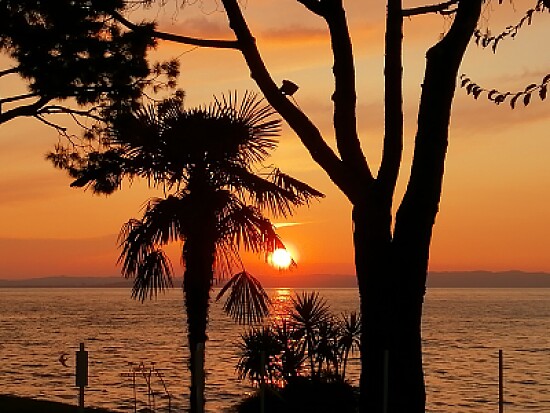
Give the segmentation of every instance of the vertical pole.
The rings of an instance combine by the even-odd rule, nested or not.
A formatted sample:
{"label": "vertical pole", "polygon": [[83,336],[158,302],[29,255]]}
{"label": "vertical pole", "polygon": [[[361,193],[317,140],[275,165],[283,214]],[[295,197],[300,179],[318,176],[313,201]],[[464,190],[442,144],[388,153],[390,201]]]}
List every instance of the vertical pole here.
{"label": "vertical pole", "polygon": [[84,413],[84,387],[80,386],[82,387],[79,387],[79,407],[78,409],[79,413]]}
{"label": "vertical pole", "polygon": [[503,370],[503,350],[499,348],[499,413],[504,413],[504,386],[503,379],[504,381]]}
{"label": "vertical pole", "polygon": [[76,366],[75,383],[79,390],[78,405],[78,409],[79,413],[84,413],[84,389],[88,384],[88,353],[85,349],[84,343],[80,343],[79,349],[76,353]]}
{"label": "vertical pole", "polygon": [[260,354],[260,371],[261,375],[260,382],[260,413],[265,413],[265,374],[266,376],[265,369],[265,351],[261,351]]}
{"label": "vertical pole", "polygon": [[388,412],[389,378],[389,350],[385,349],[387,350],[384,350],[383,380],[383,413],[387,413]]}

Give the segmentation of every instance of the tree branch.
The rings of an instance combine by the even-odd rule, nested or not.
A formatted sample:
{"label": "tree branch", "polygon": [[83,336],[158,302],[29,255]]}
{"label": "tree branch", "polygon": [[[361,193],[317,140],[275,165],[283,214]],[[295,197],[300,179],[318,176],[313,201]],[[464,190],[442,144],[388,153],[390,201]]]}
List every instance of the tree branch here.
{"label": "tree branch", "polygon": [[395,242],[404,242],[411,250],[409,256],[413,259],[427,263],[428,250],[417,251],[415,245],[428,247],[434,222],[439,208],[447,147],[452,103],[456,87],[458,70],[467,46],[471,39],[480,16],[483,0],[460,1],[453,24],[442,40],[427,51],[426,66],[418,116],[418,124],[410,179],[401,205],[397,213],[394,235]]}
{"label": "tree branch", "polygon": [[0,110],[0,124],[2,124],[17,117],[24,116],[35,116],[38,110],[47,104],[51,99],[46,97],[42,97],[34,103],[28,105],[20,106],[16,108],[7,111],[3,113]]}
{"label": "tree branch", "polygon": [[324,169],[331,179],[351,200],[358,196],[356,177],[342,162],[327,144],[318,129],[304,113],[291,103],[285,95],[281,93],[264,64],[253,37],[240,10],[237,0],[222,0],[230,25],[238,40],[240,49],[251,72],[251,76],[255,81],[268,101],[287,122],[296,133],[314,160]]}
{"label": "tree branch", "polygon": [[317,0],[296,0],[303,5],[309,10],[314,13],[320,16],[324,16],[326,13],[326,11],[323,6],[321,1]]}
{"label": "tree branch", "polygon": [[18,67],[14,67],[0,71],[0,77],[11,74],[15,74],[19,72],[19,67],[17,66]]}
{"label": "tree branch", "polygon": [[[231,49],[239,49],[239,43],[234,40],[225,40],[203,39],[183,36],[151,30],[151,36],[160,39],[194,46],[214,48]],[[113,11],[109,13],[119,22],[128,28],[134,31],[143,30],[141,26],[131,22],[125,18],[120,13]]]}
{"label": "tree branch", "polygon": [[337,147],[343,162],[355,172],[360,179],[372,180],[373,178],[367,162],[361,148],[357,132],[355,71],[352,46],[342,1],[338,0],[332,3],[325,16],[329,29],[334,60],[333,70],[335,82],[335,90],[332,96],[334,104],[334,112],[333,116]]}
{"label": "tree branch", "polygon": [[28,94],[24,94],[11,97],[8,98],[0,99],[0,105],[4,103],[16,102],[17,101],[39,96],[39,94],[37,93],[26,93]]}
{"label": "tree branch", "polygon": [[460,0],[450,0],[443,3],[433,5],[423,6],[407,9],[402,10],[402,17],[408,17],[432,13],[448,14],[456,12],[456,9],[450,9],[452,6],[457,4]]}
{"label": "tree branch", "polygon": [[382,188],[384,200],[389,208],[391,206],[402,158],[403,142],[403,100],[402,79],[403,75],[402,60],[403,21],[401,0],[388,0],[386,21],[385,54],[385,68],[384,72],[385,86],[385,97],[384,101],[385,109],[385,133],[382,160],[377,179]]}
{"label": "tree branch", "polygon": [[58,105],[49,105],[45,106],[37,111],[37,115],[42,115],[65,114],[70,115],[80,126],[86,129],[76,117],[79,116],[84,118],[88,118],[100,122],[105,121],[104,118],[93,113],[93,112],[97,110],[97,107],[93,107],[87,110],[79,110],[66,107]]}

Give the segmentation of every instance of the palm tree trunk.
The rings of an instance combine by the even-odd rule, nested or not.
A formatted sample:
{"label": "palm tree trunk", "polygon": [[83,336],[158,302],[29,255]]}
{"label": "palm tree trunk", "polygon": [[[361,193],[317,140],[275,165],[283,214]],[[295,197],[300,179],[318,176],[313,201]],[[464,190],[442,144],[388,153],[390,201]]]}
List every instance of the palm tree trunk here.
{"label": "palm tree trunk", "polygon": [[208,241],[204,234],[196,236],[188,235],[184,251],[185,269],[183,286],[188,329],[188,341],[190,353],[189,366],[191,375],[190,398],[190,413],[204,413],[204,393],[205,385],[204,362],[204,346],[207,339],[206,331],[208,320],[208,313],[210,297],[209,293],[212,285],[215,244]]}

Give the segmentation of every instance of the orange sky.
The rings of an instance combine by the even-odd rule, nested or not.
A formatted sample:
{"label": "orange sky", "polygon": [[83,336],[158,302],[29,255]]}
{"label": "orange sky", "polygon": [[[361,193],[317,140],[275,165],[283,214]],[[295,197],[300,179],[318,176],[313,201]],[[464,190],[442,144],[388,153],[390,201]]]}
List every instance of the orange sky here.
{"label": "orange sky", "polygon": [[[430,268],[434,270],[503,270],[550,271],[550,161],[550,102],[534,101],[529,107],[512,110],[506,105],[498,107],[483,99],[474,101],[458,89],[454,107],[443,197],[433,239]],[[140,215],[140,208],[150,194],[144,185],[135,184],[109,197],[100,197],[68,187],[69,179],[42,159],[57,140],[56,132],[32,120],[22,119],[0,126],[0,278],[27,277],[54,275],[116,275],[116,235],[123,222]],[[300,106],[319,126],[331,143],[331,56],[323,23],[292,0],[249,0],[246,12],[266,61],[276,80],[289,79],[301,86],[295,97]],[[298,211],[291,221],[299,224],[279,229],[280,233],[296,256],[299,268],[282,276],[297,276],[302,273],[353,274],[350,207],[342,195],[313,162],[296,137],[285,127],[279,148],[272,159],[281,169],[309,183],[326,194],[326,198]],[[363,146],[371,163],[376,166],[380,156],[383,116],[383,2],[374,7],[362,1],[346,1],[356,56],[359,126]],[[462,70],[486,88],[517,90],[541,79],[550,69],[550,55],[540,39],[547,39],[550,16],[536,15],[533,26],[522,30],[514,41],[504,42],[497,54],[471,46]],[[182,45],[160,44],[158,58],[180,56],[182,69],[181,84],[187,94],[186,106],[209,102],[212,95],[234,90],[255,89],[238,52],[197,49]],[[405,26],[405,155],[396,202],[402,194],[408,173],[415,129],[416,112],[426,50],[450,24],[437,16],[409,19]],[[159,13],[164,30],[206,37],[230,37],[223,14],[214,10],[214,1],[205,1],[202,12],[197,6],[189,6],[175,14],[171,8]],[[518,1],[500,6],[494,0],[485,8],[484,17],[494,31],[516,22],[534,1]],[[248,266],[258,275],[276,273],[261,260],[247,257]],[[20,86],[0,82],[0,94],[8,93]]]}

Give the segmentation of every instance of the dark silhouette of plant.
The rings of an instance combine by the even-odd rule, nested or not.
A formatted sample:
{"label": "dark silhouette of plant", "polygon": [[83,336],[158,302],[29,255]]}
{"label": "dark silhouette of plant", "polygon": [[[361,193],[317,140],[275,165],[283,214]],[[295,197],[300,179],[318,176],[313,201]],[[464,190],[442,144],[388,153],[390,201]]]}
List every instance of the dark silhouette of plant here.
{"label": "dark silhouette of plant", "polygon": [[283,349],[283,345],[270,327],[263,326],[259,328],[253,328],[241,335],[242,341],[239,345],[240,353],[239,361],[237,365],[238,376],[242,381],[245,377],[257,384],[263,384],[278,385],[280,382],[280,373],[274,360],[279,356]]}
{"label": "dark silhouette of plant", "polygon": [[[292,299],[292,307],[288,309],[288,318],[282,316],[270,326],[251,330],[242,336],[243,341],[240,345],[238,369],[240,379],[247,377],[254,383],[261,383],[262,374],[266,375],[264,382],[279,387],[283,387],[297,377],[308,377],[312,379],[326,381],[344,381],[347,361],[350,351],[360,344],[360,317],[355,313],[338,317],[331,314],[327,302],[317,292],[296,294]],[[262,350],[265,354],[261,359]],[[259,360],[263,359],[263,365]]]}
{"label": "dark silhouette of plant", "polygon": [[[327,376],[337,376],[338,374],[341,355],[339,351],[339,341],[341,332],[339,323],[332,317],[328,317],[318,323],[313,338],[313,348],[312,352],[317,366],[316,369],[316,374],[320,375],[324,373]],[[325,365],[325,369],[323,371],[323,365]]]}
{"label": "dark silhouette of plant", "polygon": [[[247,93],[240,102],[235,94],[226,96],[207,107],[184,109],[181,100],[169,100],[156,105],[145,106],[114,118],[111,128],[96,137],[101,149],[82,153],[70,147],[59,147],[49,157],[56,166],[66,169],[75,180],[70,186],[90,188],[95,193],[110,193],[119,188],[123,178],[145,178],[151,185],[162,186],[169,195],[149,201],[141,219],[131,219],[123,228],[120,237],[122,273],[134,279],[133,296],[142,300],[151,297],[171,284],[172,268],[161,247],[175,241],[182,242],[182,260],[185,269],[183,285],[187,317],[191,380],[191,412],[203,411],[196,398],[204,391],[204,360],[200,358],[200,348],[206,341],[210,292],[215,278],[231,274],[235,265],[240,265],[238,247],[257,252],[268,252],[284,247],[269,219],[261,213],[267,211],[276,216],[288,216],[294,207],[308,203],[311,198],[323,196],[318,191],[274,168],[261,167],[261,163],[275,147],[280,121],[273,117],[274,111],[254,95]],[[257,281],[243,269],[230,280],[231,293],[225,308],[240,321],[255,321],[265,314],[267,296]]]}
{"label": "dark silhouette of plant", "polygon": [[350,352],[360,348],[361,326],[361,316],[356,312],[352,312],[349,314],[343,314],[341,319],[340,330],[340,335],[338,345],[340,352],[342,363],[342,367],[340,372],[341,378],[345,380],[347,364]]}
{"label": "dark silhouette of plant", "polygon": [[[103,121],[121,108],[136,105],[145,88],[176,88],[175,79],[179,71],[178,61],[150,64],[147,60],[147,52],[156,46],[156,40],[147,33],[155,25],[141,24],[136,26],[136,30],[125,30],[111,18],[113,12],[121,12],[128,6],[125,2],[117,0],[99,0],[77,1],[66,0],[46,1],[20,0],[0,0],[0,54],[4,55],[4,67],[0,67],[0,78],[17,77],[26,84],[27,90],[0,97],[0,124],[19,117],[34,118],[68,136],[66,127],[56,123],[53,116],[63,114],[73,116],[78,125],[84,127],[84,123],[78,120],[84,117],[96,121]],[[66,104],[67,98],[77,104]]]}
{"label": "dark silhouette of plant", "polygon": [[260,322],[269,312],[268,303],[269,305],[269,297],[262,287],[258,280],[245,271],[243,271],[233,276],[223,287],[217,295],[217,301],[230,289],[230,293],[223,307],[224,311],[240,324],[252,324]]}
{"label": "dark silhouette of plant", "polygon": [[293,306],[290,313],[290,319],[300,333],[304,338],[312,376],[316,374],[315,361],[315,344],[317,336],[317,330],[321,323],[325,322],[329,316],[329,308],[326,300],[319,296],[318,292],[313,292],[309,294],[305,293],[291,297]]}
{"label": "dark silhouette of plant", "polygon": [[305,341],[301,340],[300,331],[291,323],[286,319],[281,319],[272,326],[271,329],[275,337],[281,345],[281,350],[280,354],[276,355],[273,361],[272,361],[279,373],[283,383],[287,382],[293,378],[301,375],[304,369],[303,364],[306,359],[306,350]]}

